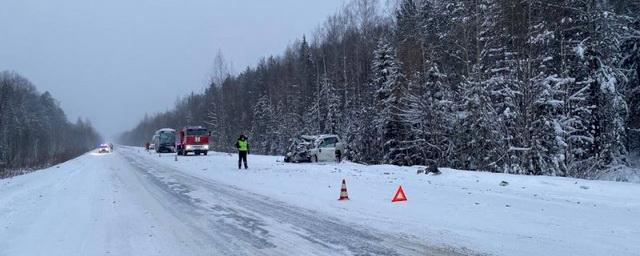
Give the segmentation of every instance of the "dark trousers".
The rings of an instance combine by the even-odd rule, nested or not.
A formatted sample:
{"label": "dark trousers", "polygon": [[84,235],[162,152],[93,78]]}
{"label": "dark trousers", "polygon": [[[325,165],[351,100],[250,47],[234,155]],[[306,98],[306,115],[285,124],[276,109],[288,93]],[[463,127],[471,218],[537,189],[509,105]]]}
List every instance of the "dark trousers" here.
{"label": "dark trousers", "polygon": [[244,162],[244,166],[246,170],[248,168],[247,163],[247,151],[239,151],[239,157],[238,164],[238,168],[241,169],[241,163]]}

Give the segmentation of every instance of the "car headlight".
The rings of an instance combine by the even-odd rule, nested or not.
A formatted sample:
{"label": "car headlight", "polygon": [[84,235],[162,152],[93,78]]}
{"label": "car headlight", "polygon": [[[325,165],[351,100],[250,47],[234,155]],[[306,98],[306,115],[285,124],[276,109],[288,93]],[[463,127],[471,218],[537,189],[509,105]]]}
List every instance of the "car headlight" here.
{"label": "car headlight", "polygon": [[202,147],[206,150],[209,150],[209,145],[204,145],[204,147]]}
{"label": "car headlight", "polygon": [[191,145],[187,145],[186,148],[186,150],[190,150],[194,147]]}

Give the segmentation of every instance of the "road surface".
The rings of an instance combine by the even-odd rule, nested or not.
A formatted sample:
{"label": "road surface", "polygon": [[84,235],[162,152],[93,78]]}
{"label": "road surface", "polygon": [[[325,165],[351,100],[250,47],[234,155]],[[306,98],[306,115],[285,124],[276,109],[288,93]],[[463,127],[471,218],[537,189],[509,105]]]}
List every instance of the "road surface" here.
{"label": "road surface", "polygon": [[383,232],[362,224],[358,225],[225,184],[215,180],[197,177],[159,162],[129,154],[132,149],[121,149],[109,154],[90,153],[51,169],[0,182],[0,255],[461,255],[461,251],[445,248],[434,248],[426,245],[425,239],[409,235]]}

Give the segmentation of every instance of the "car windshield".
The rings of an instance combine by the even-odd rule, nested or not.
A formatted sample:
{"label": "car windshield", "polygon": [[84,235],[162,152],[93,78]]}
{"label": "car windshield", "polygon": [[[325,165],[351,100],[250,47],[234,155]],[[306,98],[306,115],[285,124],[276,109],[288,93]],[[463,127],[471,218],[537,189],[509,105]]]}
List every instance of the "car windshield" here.
{"label": "car windshield", "polygon": [[203,136],[208,134],[206,129],[188,129],[187,131],[187,135]]}
{"label": "car windshield", "polygon": [[325,138],[320,145],[321,148],[327,148],[336,147],[336,142],[337,144],[338,140],[336,137],[327,137],[329,138]]}

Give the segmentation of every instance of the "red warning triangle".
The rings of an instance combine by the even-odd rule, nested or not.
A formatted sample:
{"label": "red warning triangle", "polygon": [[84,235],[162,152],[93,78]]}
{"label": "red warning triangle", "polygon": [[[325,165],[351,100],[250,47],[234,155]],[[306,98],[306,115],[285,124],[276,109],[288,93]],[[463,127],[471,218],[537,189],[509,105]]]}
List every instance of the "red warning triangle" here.
{"label": "red warning triangle", "polygon": [[407,198],[403,189],[400,185],[393,199],[392,198],[392,202],[408,201],[407,200]]}

